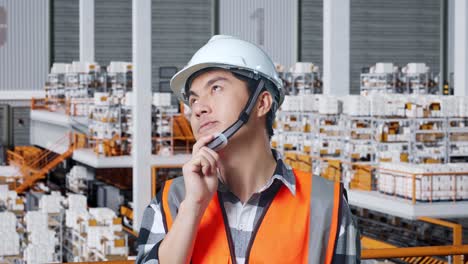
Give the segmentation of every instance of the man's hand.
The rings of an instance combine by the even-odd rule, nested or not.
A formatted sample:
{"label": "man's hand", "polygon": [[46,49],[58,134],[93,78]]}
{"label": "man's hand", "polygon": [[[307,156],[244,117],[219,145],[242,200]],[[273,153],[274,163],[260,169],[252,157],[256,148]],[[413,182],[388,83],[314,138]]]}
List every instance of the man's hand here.
{"label": "man's hand", "polygon": [[193,147],[192,156],[191,160],[183,166],[183,174],[186,192],[184,203],[189,206],[200,209],[199,213],[202,215],[212,198],[214,194],[217,190],[218,182],[217,174],[219,162],[219,155],[214,151],[205,146],[214,138],[213,134],[209,136],[203,137],[198,140]]}
{"label": "man's hand", "polygon": [[171,228],[161,243],[158,251],[160,263],[189,263],[191,258],[195,242],[197,231],[202,217],[208,205],[217,189],[218,183],[217,173],[219,162],[219,155],[205,145],[212,140],[214,136],[208,136],[199,139],[193,147],[192,159],[183,166],[183,175],[186,192],[184,201],[181,202],[176,218]]}

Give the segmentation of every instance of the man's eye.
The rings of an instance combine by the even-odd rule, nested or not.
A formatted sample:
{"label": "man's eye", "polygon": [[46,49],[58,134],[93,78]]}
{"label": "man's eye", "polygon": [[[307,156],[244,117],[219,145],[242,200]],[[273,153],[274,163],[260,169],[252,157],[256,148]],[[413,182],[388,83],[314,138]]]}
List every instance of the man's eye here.
{"label": "man's eye", "polygon": [[213,91],[217,91],[221,90],[221,86],[217,85],[214,85],[212,88]]}
{"label": "man's eye", "polygon": [[192,106],[195,102],[196,104],[197,99],[196,98],[193,98],[189,99],[189,105]]}

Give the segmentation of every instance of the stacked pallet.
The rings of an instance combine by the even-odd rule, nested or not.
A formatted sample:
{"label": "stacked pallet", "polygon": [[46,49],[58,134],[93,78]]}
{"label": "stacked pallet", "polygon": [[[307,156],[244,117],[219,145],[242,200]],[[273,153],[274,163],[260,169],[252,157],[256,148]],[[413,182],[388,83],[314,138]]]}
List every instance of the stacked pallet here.
{"label": "stacked pallet", "polygon": [[58,192],[53,191],[50,195],[43,195],[39,201],[39,208],[41,212],[48,213],[60,213],[63,208],[62,204],[64,200],[64,197]]}
{"label": "stacked pallet", "polygon": [[17,221],[16,217],[13,213],[9,212],[0,212],[0,236],[5,243],[0,243],[0,257],[5,256],[14,256],[19,255],[20,251],[20,243],[19,236],[16,230]]}
{"label": "stacked pallet", "polygon": [[117,217],[114,211],[108,208],[86,208],[86,197],[82,195],[70,195],[68,198],[68,208],[66,211],[66,220],[67,232],[70,234],[65,244],[69,247],[69,253],[68,258],[83,261],[100,261],[120,259],[126,259],[128,254],[127,240],[126,236],[123,232],[122,219]]}
{"label": "stacked pallet", "polygon": [[49,229],[49,221],[47,212],[37,211],[28,211],[25,216],[25,221],[27,228],[28,237],[29,242],[24,252],[23,258],[28,263],[46,263],[58,261],[55,258],[55,247],[59,242],[56,236],[55,231]]}

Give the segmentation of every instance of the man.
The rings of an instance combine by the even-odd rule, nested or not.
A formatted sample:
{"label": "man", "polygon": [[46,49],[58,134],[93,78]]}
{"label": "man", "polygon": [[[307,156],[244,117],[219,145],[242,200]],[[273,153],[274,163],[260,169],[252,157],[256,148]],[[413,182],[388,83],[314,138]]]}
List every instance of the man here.
{"label": "man", "polygon": [[273,134],[272,125],[276,111],[283,101],[282,83],[270,58],[258,47],[248,42],[229,36],[214,36],[208,43],[195,53],[188,65],[174,76],[171,82],[171,89],[191,107],[190,123],[197,141],[193,148],[192,159],[183,166],[183,176],[166,182],[161,191],[145,211],[140,231],[137,263],[331,263],[359,263],[360,248],[358,231],[354,223],[347,203],[343,198],[341,185],[310,174],[293,170],[283,162],[279,154],[270,148],[270,139]]}

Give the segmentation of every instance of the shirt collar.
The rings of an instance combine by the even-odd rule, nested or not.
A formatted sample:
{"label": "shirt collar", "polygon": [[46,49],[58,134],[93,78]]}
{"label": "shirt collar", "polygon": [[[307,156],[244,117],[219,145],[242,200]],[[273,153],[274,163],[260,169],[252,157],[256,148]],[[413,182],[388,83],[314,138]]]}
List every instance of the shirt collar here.
{"label": "shirt collar", "polygon": [[[296,181],[294,173],[291,167],[283,162],[282,157],[280,153],[273,149],[272,150],[273,155],[278,163],[277,164],[274,173],[267,183],[255,193],[260,193],[268,189],[272,185],[275,180],[278,180],[284,184],[295,197],[296,191]],[[218,187],[218,191],[225,192],[229,191],[228,186],[221,181],[219,181]]]}

